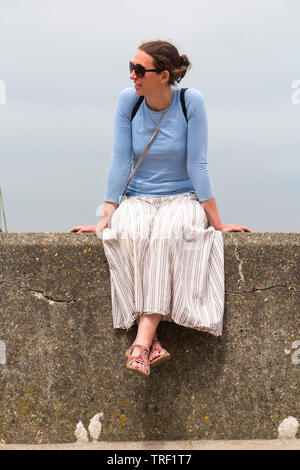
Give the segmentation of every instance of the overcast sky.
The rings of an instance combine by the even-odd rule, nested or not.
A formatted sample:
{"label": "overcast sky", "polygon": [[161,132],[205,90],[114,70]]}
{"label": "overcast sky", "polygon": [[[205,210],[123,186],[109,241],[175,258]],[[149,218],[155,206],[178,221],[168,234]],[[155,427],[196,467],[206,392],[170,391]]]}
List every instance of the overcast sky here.
{"label": "overcast sky", "polygon": [[300,104],[292,103],[293,82],[300,79],[300,2],[296,0],[152,0],[148,2],[129,2],[122,0],[0,0],[0,78],[6,89],[6,104],[0,104],[0,182],[9,232],[65,232],[75,225],[96,224],[100,217],[95,213],[104,200],[107,171],[111,156],[114,115],[118,95],[123,88],[130,86],[128,63],[140,43],[147,40],[163,39],[172,41],[192,61],[192,68],[179,86],[198,88],[203,93],[208,119],[208,168],[215,192],[218,209],[223,222],[245,225],[257,232],[299,232],[300,168]]}

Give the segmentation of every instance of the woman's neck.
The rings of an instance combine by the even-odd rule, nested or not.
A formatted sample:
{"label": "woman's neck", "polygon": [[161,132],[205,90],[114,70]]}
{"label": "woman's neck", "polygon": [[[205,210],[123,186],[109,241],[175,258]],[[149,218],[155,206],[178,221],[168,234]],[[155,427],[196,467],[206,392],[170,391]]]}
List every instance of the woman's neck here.
{"label": "woman's neck", "polygon": [[174,92],[172,88],[168,87],[168,88],[164,89],[158,93],[152,95],[148,95],[145,97],[147,106],[152,110],[155,111],[161,111],[167,108],[168,104],[172,101]]}

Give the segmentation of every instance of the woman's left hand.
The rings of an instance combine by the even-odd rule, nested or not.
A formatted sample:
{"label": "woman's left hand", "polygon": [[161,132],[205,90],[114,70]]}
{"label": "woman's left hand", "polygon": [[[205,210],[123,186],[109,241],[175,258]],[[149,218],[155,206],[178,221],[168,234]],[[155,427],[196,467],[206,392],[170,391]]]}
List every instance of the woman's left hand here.
{"label": "woman's left hand", "polygon": [[253,231],[245,226],[230,224],[222,224],[220,228],[216,229],[224,232],[253,232]]}

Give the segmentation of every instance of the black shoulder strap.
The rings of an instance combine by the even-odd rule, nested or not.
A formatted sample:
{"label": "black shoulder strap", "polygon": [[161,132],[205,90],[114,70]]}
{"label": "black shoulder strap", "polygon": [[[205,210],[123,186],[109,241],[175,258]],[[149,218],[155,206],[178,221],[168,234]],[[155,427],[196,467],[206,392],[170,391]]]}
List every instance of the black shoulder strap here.
{"label": "black shoulder strap", "polygon": [[132,121],[136,114],[144,98],[144,96],[140,96],[138,100],[133,109],[131,117],[131,121]]}
{"label": "black shoulder strap", "polygon": [[188,122],[187,118],[187,114],[185,102],[184,95],[187,89],[188,88],[182,88],[180,93],[180,97],[182,108],[182,110],[186,120],[186,122]]}
{"label": "black shoulder strap", "polygon": [[[188,88],[182,88],[180,92],[180,99],[183,113],[187,122],[188,122],[187,117],[187,113],[186,108],[184,95],[187,89]],[[132,112],[131,121],[133,120],[144,98],[144,96],[140,96],[134,107]]]}

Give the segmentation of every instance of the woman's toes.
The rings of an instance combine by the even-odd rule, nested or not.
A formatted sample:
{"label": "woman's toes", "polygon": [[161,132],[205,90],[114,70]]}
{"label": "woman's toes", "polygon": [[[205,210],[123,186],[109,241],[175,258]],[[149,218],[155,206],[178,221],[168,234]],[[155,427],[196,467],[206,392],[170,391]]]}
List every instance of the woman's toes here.
{"label": "woman's toes", "polygon": [[151,359],[152,361],[156,359],[162,355],[164,354],[165,350],[162,348],[160,343],[156,342],[155,347],[155,351],[154,349],[151,353]]}
{"label": "woman's toes", "polygon": [[151,359],[153,360],[160,356],[160,354],[156,351],[152,353]]}
{"label": "woman's toes", "polygon": [[139,362],[135,361],[132,363],[133,367],[134,367],[138,369],[139,369],[143,368],[140,366],[142,366]]}

